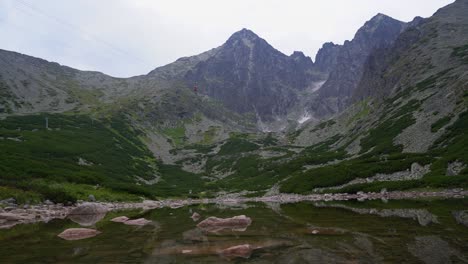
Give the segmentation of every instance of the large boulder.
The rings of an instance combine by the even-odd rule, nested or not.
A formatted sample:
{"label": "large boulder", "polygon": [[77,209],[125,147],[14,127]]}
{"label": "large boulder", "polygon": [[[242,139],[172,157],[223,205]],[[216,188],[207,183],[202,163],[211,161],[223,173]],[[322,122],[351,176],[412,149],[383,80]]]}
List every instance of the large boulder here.
{"label": "large boulder", "polygon": [[102,232],[93,229],[83,228],[69,228],[64,231],[58,235],[60,238],[67,240],[78,240],[93,237],[101,233]]}
{"label": "large boulder", "polygon": [[106,214],[108,210],[108,208],[107,207],[101,204],[95,203],[83,203],[83,204],[73,209],[69,214],[70,215],[87,215]]}
{"label": "large boulder", "polygon": [[250,225],[252,221],[251,218],[244,216],[246,215],[241,215],[239,216],[235,216],[231,218],[224,218],[210,217],[198,223],[197,227],[207,230],[212,231],[210,230],[215,230],[230,229],[234,230],[243,231]]}

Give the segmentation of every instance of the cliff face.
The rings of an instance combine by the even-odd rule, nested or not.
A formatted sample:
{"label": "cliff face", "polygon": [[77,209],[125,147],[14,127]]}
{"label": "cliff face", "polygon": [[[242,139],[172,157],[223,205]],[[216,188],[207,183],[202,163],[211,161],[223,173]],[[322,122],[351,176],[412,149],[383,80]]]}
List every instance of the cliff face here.
{"label": "cliff face", "polygon": [[362,77],[365,63],[373,51],[392,46],[394,42],[400,34],[406,28],[406,24],[382,14],[377,14],[362,27],[358,30],[353,40],[347,41],[340,47],[335,47],[336,57],[336,61],[335,66],[331,68],[329,76],[327,80],[320,90],[317,100],[312,103],[311,107],[318,116],[325,116],[342,111],[349,103],[349,99],[353,93]]}

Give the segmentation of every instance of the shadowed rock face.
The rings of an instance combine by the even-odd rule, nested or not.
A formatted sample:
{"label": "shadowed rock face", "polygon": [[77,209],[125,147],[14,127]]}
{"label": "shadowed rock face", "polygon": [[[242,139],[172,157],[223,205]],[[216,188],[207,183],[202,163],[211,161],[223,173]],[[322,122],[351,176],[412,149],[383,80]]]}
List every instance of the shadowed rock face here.
{"label": "shadowed rock face", "polygon": [[[336,56],[336,61],[335,66],[330,72],[328,79],[319,91],[319,97],[312,107],[316,112],[318,116],[324,116],[341,111],[349,104],[348,100],[359,83],[362,77],[365,63],[371,53],[375,50],[390,47],[405,28],[407,24],[382,14],[378,14],[368,21],[364,26],[359,29],[352,41],[347,41],[340,47],[324,47],[322,52],[328,51],[330,55]],[[324,65],[332,65],[334,60],[332,60]],[[322,61],[326,59],[321,58]]]}
{"label": "shadowed rock face", "polygon": [[79,240],[88,238],[93,237],[101,233],[102,232],[93,229],[81,228],[69,228],[64,231],[58,235],[61,238],[67,240]]}
{"label": "shadowed rock face", "polygon": [[318,51],[315,60],[315,64],[318,70],[325,73],[329,74],[334,68],[336,66],[338,55],[342,47],[342,45],[338,45],[331,42],[328,42],[323,44],[322,48]]}
{"label": "shadowed rock face", "polygon": [[255,112],[263,119],[268,119],[275,115],[283,115],[297,100],[296,92],[304,89],[314,81],[318,80],[319,76],[313,73],[314,64],[311,59],[300,52],[295,52],[292,56],[287,56],[270,46],[266,41],[248,29],[243,29],[233,35],[207,59],[199,62],[185,74],[184,78],[189,85],[198,84],[200,92],[221,101],[228,108],[240,113]]}

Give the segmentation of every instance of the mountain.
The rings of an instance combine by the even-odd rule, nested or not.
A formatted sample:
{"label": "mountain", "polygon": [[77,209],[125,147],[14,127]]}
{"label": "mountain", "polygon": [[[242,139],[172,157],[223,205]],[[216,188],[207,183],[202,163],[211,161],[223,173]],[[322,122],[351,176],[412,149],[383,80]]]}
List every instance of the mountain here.
{"label": "mountain", "polygon": [[427,18],[416,18],[407,24],[381,14],[376,15],[361,27],[352,40],[340,45],[326,42],[316,55],[315,62],[298,50],[289,56],[278,51],[250,30],[244,29],[233,34],[223,45],[195,56],[182,58],[147,74],[130,78],[114,78],[101,73],[81,71],[37,58],[8,51],[0,51],[0,197],[5,193],[19,193],[24,200],[49,198],[58,201],[85,199],[91,193],[99,200],[122,200],[171,196],[188,197],[209,197],[233,192],[255,196],[278,193],[348,192],[458,187],[468,187],[468,132],[468,74],[468,0],[458,0]]}
{"label": "mountain", "polygon": [[264,40],[248,29],[244,29],[235,33],[220,47],[193,57],[180,59],[172,64],[159,68],[151,72],[149,76],[157,76],[161,74],[167,77],[167,72],[173,72],[172,79],[182,79],[190,86],[197,85],[202,93],[222,102],[226,107],[239,113],[254,113],[262,119],[270,120],[275,116],[284,116],[289,108],[298,100],[298,92],[308,88],[321,79],[322,75],[315,70],[312,60],[300,52],[296,52],[289,57],[275,49]]}

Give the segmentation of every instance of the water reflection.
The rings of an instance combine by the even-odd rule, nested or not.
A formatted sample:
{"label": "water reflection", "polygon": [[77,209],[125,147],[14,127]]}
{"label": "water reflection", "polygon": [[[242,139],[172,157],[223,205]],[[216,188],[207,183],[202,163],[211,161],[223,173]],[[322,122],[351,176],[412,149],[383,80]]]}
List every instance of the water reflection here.
{"label": "water reflection", "polygon": [[[468,262],[468,229],[466,225],[468,200],[436,200],[432,201],[390,201],[384,204],[379,201],[331,203],[257,204],[230,207],[215,205],[207,205],[184,207],[175,209],[165,208],[148,211],[132,211],[110,212],[105,216],[96,216],[83,219],[55,220],[46,224],[23,225],[0,231],[0,263],[60,262],[65,263],[226,263],[248,262],[253,263],[435,263]],[[211,216],[227,219],[240,214],[252,218],[251,224],[243,227],[228,225],[216,232],[196,226]],[[61,231],[81,225],[92,226],[102,233],[96,236],[77,241],[66,241],[56,237]],[[147,218],[151,223],[143,226],[131,226],[110,221],[124,215],[131,219]],[[194,212],[199,212],[201,216],[199,222],[194,222],[191,217]]]}
{"label": "water reflection", "polygon": [[73,215],[69,215],[68,218],[69,219],[74,222],[82,226],[86,227],[93,226],[98,222],[102,220],[106,215],[107,214],[87,214],[79,215],[75,214]]}

